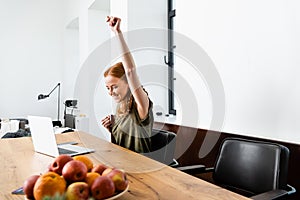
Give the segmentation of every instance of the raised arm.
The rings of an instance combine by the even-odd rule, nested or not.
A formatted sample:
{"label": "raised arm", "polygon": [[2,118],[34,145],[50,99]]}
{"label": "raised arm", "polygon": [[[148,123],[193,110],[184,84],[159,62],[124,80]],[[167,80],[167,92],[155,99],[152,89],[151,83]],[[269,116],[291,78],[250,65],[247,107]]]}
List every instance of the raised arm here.
{"label": "raised arm", "polygon": [[107,17],[107,21],[112,30],[116,35],[117,39],[118,39],[122,55],[122,61],[125,71],[126,76],[128,81],[129,87],[137,105],[137,108],[140,118],[143,119],[147,116],[148,112],[149,104],[149,99],[147,94],[143,89],[140,82],[137,74],[136,69],[135,63],[127,45],[125,41],[122,33],[120,27],[121,19],[116,17]]}

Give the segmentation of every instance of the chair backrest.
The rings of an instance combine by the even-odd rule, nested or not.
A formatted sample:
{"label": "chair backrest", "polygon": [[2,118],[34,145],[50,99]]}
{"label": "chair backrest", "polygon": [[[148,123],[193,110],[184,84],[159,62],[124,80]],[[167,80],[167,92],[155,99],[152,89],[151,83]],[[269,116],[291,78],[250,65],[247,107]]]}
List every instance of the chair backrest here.
{"label": "chair backrest", "polygon": [[151,152],[143,154],[153,159],[163,163],[167,165],[171,164],[173,161],[176,143],[176,134],[172,132],[163,130],[154,129],[152,130],[151,145]]}
{"label": "chair backrest", "polygon": [[287,185],[288,162],[289,158],[289,152],[288,148],[282,145],[278,144],[235,138],[228,138],[223,141],[217,158],[213,175],[214,182],[232,190],[246,192],[242,194],[254,195],[275,189],[285,189]]}

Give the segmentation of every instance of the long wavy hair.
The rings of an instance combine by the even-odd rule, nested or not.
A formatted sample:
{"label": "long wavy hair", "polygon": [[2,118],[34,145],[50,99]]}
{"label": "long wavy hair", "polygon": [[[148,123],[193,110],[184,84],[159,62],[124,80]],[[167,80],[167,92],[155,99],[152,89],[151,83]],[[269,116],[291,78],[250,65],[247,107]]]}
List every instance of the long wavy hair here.
{"label": "long wavy hair", "polygon": [[[125,70],[123,65],[122,62],[119,62],[113,65],[104,72],[104,77],[111,76],[124,80],[127,84],[128,83],[127,78],[125,74]],[[133,102],[133,96],[131,93],[130,88],[125,98],[122,102],[119,103],[116,114],[120,116],[122,115],[126,115],[132,110]]]}

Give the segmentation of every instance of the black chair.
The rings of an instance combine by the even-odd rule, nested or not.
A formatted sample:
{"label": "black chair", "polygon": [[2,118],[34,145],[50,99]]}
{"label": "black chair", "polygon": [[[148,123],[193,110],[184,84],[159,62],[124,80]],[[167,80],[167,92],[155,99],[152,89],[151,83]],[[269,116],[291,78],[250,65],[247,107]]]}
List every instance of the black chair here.
{"label": "black chair", "polygon": [[170,166],[174,166],[174,167],[178,165],[178,163],[175,158],[174,160],[174,155],[176,144],[176,134],[172,132],[163,130],[155,129],[152,130],[151,145],[151,152],[147,153],[143,153],[143,155],[163,163]]}
{"label": "black chair", "polygon": [[[8,138],[13,138],[24,137],[31,136],[31,134],[29,128],[25,126],[28,124],[28,120],[24,118],[11,118],[8,120],[18,120],[19,122],[19,129],[15,132],[8,132],[4,134],[1,138],[1,139]],[[0,124],[0,130],[1,128],[1,123]],[[1,122],[1,118],[0,121]]]}
{"label": "black chair", "polygon": [[212,168],[206,168],[205,172],[213,172],[213,179],[217,185],[249,197],[253,199],[264,199],[268,200],[273,199],[279,199],[296,192],[296,190],[291,186],[287,184],[288,167],[289,159],[289,149],[283,145],[272,143],[234,138],[227,138],[222,142],[220,150],[216,160],[215,166]]}

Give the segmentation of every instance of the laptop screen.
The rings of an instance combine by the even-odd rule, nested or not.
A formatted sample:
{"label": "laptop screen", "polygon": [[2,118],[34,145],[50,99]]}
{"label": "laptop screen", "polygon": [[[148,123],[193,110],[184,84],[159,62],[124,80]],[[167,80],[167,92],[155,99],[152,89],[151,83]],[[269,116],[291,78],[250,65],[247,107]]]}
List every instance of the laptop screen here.
{"label": "laptop screen", "polygon": [[51,118],[47,117],[33,116],[28,116],[30,130],[35,151],[38,152],[49,155],[54,156],[54,157],[59,155],[58,148],[57,150],[57,145],[54,132]]}

